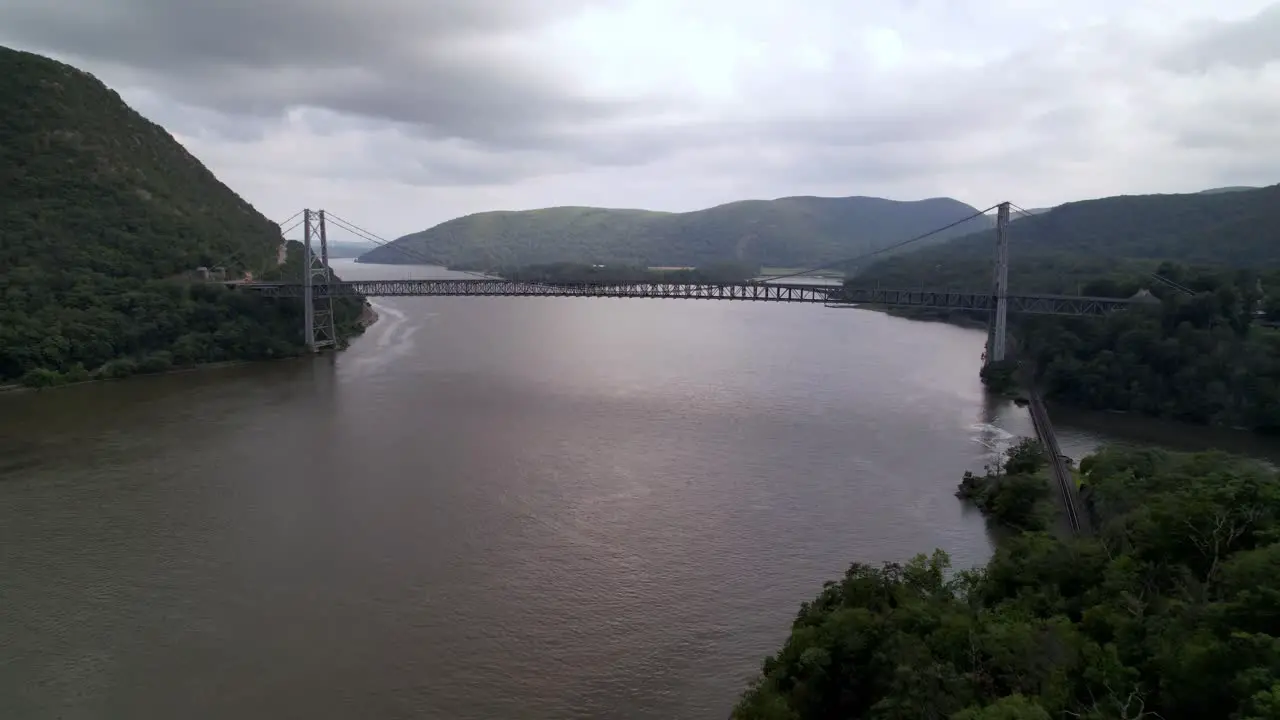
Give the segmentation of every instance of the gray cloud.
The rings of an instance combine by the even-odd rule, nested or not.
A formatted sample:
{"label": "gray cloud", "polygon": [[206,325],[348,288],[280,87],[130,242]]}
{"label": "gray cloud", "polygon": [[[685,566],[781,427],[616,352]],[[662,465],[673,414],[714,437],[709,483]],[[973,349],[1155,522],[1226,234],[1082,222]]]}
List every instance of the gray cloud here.
{"label": "gray cloud", "polygon": [[[378,205],[389,182],[440,197],[441,217],[493,207],[582,203],[695,207],[746,194],[858,193],[916,197],[950,193],[984,206],[1012,192],[1028,207],[1114,191],[1169,190],[1169,182],[1250,183],[1280,165],[1274,146],[1280,101],[1280,55],[1280,4],[1251,18],[1191,26],[1176,34],[1177,18],[1150,29],[1152,17],[1192,18],[1198,0],[1077,0],[1068,13],[1052,2],[917,0],[855,10],[841,0],[809,0],[802,12],[784,13],[764,2],[630,0],[227,0],[9,0],[0,2],[0,40],[59,56],[102,76],[144,112],[179,134],[218,170],[263,193],[312,177],[318,190]],[[625,6],[633,14],[602,32],[598,45],[635,45],[631,60],[594,73],[597,56],[575,46],[565,57],[548,27],[582,10]],[[863,46],[859,32],[895,30],[905,49],[894,59],[891,43]],[[811,65],[794,59],[805,49],[817,51]],[[707,22],[701,27],[683,27],[688,15]],[[720,68],[738,50],[740,66]],[[1221,0],[1238,9],[1256,0]],[[1107,21],[1084,25],[1078,18],[1092,15]],[[287,171],[290,182],[269,182]]]}
{"label": "gray cloud", "polygon": [[1181,72],[1205,72],[1215,67],[1229,66],[1247,69],[1255,69],[1280,59],[1280,5],[1273,5],[1246,19],[1230,22],[1216,23],[1200,30],[1186,41],[1170,49],[1164,59],[1165,66]]}
{"label": "gray cloud", "polygon": [[0,28],[29,45],[113,66],[135,82],[160,89],[183,102],[224,111],[274,117],[290,107],[309,106],[408,125],[433,137],[464,137],[503,148],[527,146],[561,126],[623,112],[628,104],[583,97],[559,85],[553,76],[503,50],[503,43],[582,3],[565,0],[541,0],[537,4],[499,0],[366,0],[357,3],[334,0],[231,0],[216,3],[176,0],[12,0],[0,9]]}
{"label": "gray cloud", "polygon": [[[867,145],[964,132],[963,122],[979,124],[997,119],[991,103],[966,102],[963,116],[938,101],[946,86],[926,91],[931,106],[872,107],[859,112],[858,79],[848,77],[837,95],[848,95],[853,111],[838,118],[771,118],[764,121],[706,121],[684,127],[608,129],[608,121],[680,106],[676,99],[653,95],[627,100],[586,97],[537,64],[538,52],[522,54],[501,46],[576,8],[609,4],[576,0],[435,0],[426,3],[413,0],[284,0],[279,2],[163,0],[10,0],[0,12],[0,26],[27,44],[114,67],[122,78],[195,106],[270,119],[293,107],[315,107],[400,125],[427,138],[464,138],[497,151],[542,149],[558,151],[589,163],[633,165],[686,147],[703,147],[709,142],[753,142],[764,136],[809,138],[812,144]],[[785,79],[764,76],[748,92],[767,104]],[[249,134],[239,128],[233,138]]]}
{"label": "gray cloud", "polygon": [[76,50],[86,56],[160,70],[220,67],[276,68],[282,66],[329,69],[353,66],[374,66],[385,59],[405,59],[417,49],[429,50],[528,29],[582,3],[562,0],[528,3],[501,0],[472,0],[423,3],[410,0],[364,0],[358,4],[341,0],[276,0],[268,4],[250,0],[227,0],[217,3],[175,0],[11,0],[4,7],[7,29],[32,41]]}

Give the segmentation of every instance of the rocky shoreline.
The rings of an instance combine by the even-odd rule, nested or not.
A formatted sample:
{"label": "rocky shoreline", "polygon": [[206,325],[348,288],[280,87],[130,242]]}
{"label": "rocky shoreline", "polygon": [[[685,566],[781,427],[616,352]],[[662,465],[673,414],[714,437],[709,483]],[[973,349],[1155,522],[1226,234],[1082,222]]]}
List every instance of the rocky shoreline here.
{"label": "rocky shoreline", "polygon": [[361,314],[357,322],[363,329],[367,329],[379,320],[379,316],[369,301],[365,300]]}

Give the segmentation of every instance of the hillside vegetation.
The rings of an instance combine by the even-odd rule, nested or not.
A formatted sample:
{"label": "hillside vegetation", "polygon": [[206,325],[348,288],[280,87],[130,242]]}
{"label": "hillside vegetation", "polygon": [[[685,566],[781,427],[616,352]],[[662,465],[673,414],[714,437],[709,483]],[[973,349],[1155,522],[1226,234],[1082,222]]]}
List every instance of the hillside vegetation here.
{"label": "hillside vegetation", "polygon": [[[1116,448],[1102,451],[1080,462],[1088,508],[1098,530],[1096,536],[1064,541],[1042,531],[1010,528],[987,566],[951,574],[945,553],[882,566],[856,564],[800,608],[784,646],[767,660],[732,715],[737,720],[901,719],[952,718],[958,720],[1145,719],[1152,720],[1272,720],[1280,715],[1280,480],[1273,469],[1220,454],[1184,455],[1153,450]],[[1044,461],[1019,452],[982,485],[996,485],[980,504],[994,517],[1035,517],[1034,505],[1045,502],[1044,479],[1035,477]]]}
{"label": "hillside vegetation", "polygon": [[[792,197],[766,201],[742,201],[684,214],[580,207],[562,207],[516,212],[486,212],[458,218],[396,240],[391,247],[379,248],[360,257],[361,262],[399,264],[429,261],[457,268],[480,269],[559,262],[600,263],[658,266],[703,266],[727,261],[769,267],[810,267],[874,251],[975,214],[975,208],[947,197],[908,202],[862,197],[834,198]],[[934,237],[934,242],[991,226],[988,218],[980,217]]]}
{"label": "hillside vegetation", "polygon": [[[268,301],[208,285],[181,281],[197,267],[225,266],[229,275],[275,271],[281,230],[223,184],[169,134],[128,107],[117,94],[90,75],[71,66],[32,54],[0,47],[0,217],[0,383],[21,379],[33,384],[50,384],[100,373],[115,375],[204,362],[275,357],[297,353],[301,348],[301,308],[295,304]],[[344,319],[359,307],[341,303]]]}
{"label": "hillside vegetation", "polygon": [[[1036,378],[1046,396],[1061,403],[1096,410],[1118,410],[1194,423],[1247,428],[1270,434],[1280,433],[1280,333],[1258,321],[1280,319],[1280,273],[1243,270],[1214,272],[1164,264],[1159,272],[1195,293],[1191,296],[1161,285],[1152,290],[1163,301],[1141,309],[1097,318],[1039,316],[1020,318],[1016,330],[1019,357],[1035,370]],[[1130,295],[1138,283],[1131,281],[1128,285],[1100,283],[1085,288],[1103,294]],[[1259,285],[1276,289],[1266,296],[1258,291]]]}
{"label": "hillside vegetation", "polygon": [[[1280,264],[1280,185],[1263,188],[1175,195],[1120,196],[1065,204],[1034,216],[1016,219],[1010,225],[1010,291],[1076,294],[1080,283],[1115,273],[1152,270],[1163,260],[1192,264],[1249,267]],[[985,289],[990,287],[995,231],[985,231],[890,258],[867,267],[857,278],[859,283],[878,283],[885,286]]]}

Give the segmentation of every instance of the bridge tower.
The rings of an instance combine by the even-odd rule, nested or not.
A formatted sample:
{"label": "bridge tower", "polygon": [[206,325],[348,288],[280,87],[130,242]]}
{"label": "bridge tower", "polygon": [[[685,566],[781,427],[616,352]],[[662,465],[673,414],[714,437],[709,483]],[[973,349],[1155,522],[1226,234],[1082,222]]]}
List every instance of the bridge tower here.
{"label": "bridge tower", "polygon": [[336,345],[336,331],[331,290],[332,275],[329,266],[325,211],[303,210],[304,237],[303,276],[304,327],[304,340],[312,353]]}
{"label": "bridge tower", "polygon": [[1010,202],[1001,202],[997,210],[996,233],[996,253],[993,292],[993,310],[989,318],[989,330],[985,363],[989,364],[1005,360],[1006,356],[1008,295],[1008,227],[1010,216]]}

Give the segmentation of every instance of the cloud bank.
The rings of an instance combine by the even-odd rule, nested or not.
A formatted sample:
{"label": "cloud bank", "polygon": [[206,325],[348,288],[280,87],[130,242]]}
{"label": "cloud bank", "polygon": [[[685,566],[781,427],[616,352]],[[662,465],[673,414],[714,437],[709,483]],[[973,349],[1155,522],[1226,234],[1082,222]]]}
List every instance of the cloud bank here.
{"label": "cloud bank", "polygon": [[946,195],[983,207],[1007,198],[1028,207],[1111,194],[1192,191],[1212,186],[1280,183],[1280,4],[1246,0],[1153,0],[1050,2],[1046,0],[895,0],[873,4],[817,0],[800,3],[753,0],[284,0],[274,2],[167,0],[11,0],[0,7],[0,43],[61,58],[98,75],[146,115],[166,126],[212,169],[267,214],[282,220],[302,206],[325,207],[390,238],[469,212],[573,204],[689,210],[747,197],[862,194],[907,199]]}

